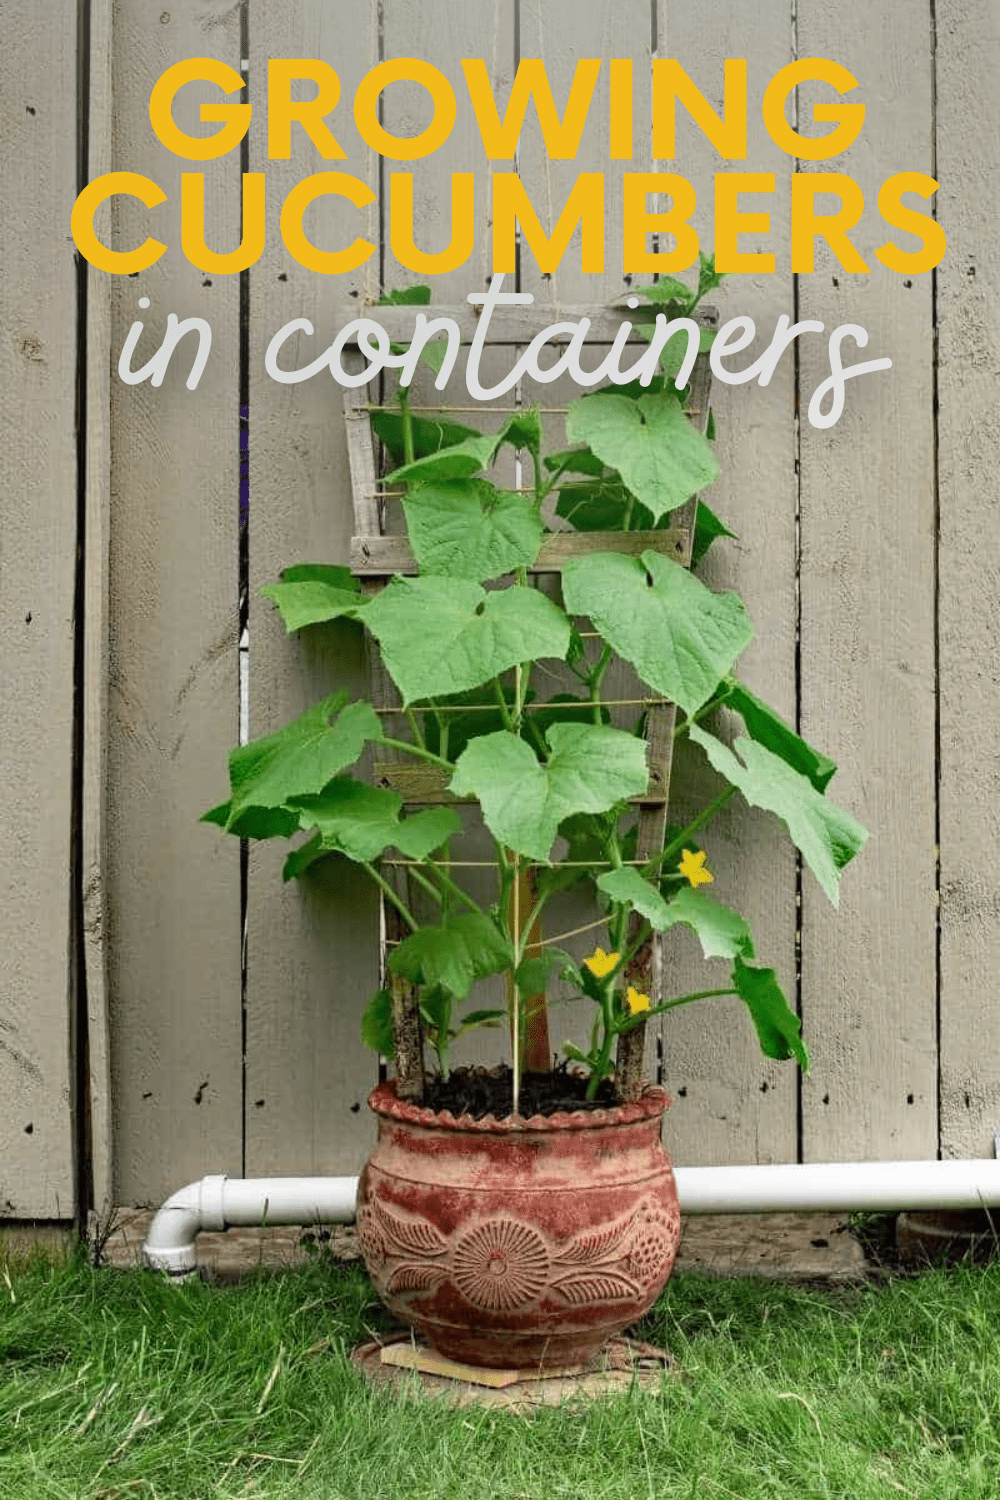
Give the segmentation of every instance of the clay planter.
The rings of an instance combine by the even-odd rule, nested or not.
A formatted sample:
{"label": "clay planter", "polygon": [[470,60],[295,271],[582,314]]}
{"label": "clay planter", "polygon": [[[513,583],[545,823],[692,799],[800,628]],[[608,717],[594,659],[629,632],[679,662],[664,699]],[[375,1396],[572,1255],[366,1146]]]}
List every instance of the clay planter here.
{"label": "clay planter", "polygon": [[392,1081],[377,1086],[367,1101],[378,1117],[378,1144],[359,1181],[357,1234],[369,1276],[389,1308],[443,1355],[473,1365],[507,1368],[551,1368],[584,1364],[605,1342],[649,1309],[670,1274],[679,1241],[679,1209],[671,1164],[660,1142],[660,1119],[670,1100],[662,1090],[649,1087],[636,1103],[594,1111],[476,1120],[402,1103]]}

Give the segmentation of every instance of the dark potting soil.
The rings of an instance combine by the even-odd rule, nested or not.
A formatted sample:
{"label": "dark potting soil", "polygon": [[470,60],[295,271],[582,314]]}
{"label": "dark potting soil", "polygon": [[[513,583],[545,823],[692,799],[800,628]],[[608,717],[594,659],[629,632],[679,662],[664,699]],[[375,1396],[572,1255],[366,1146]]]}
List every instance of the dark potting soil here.
{"label": "dark potting soil", "polygon": [[[512,1072],[509,1066],[494,1069],[459,1069],[444,1078],[434,1077],[426,1080],[424,1105],[436,1111],[448,1110],[457,1117],[466,1114],[477,1120],[491,1114],[499,1119],[511,1115],[513,1105]],[[610,1107],[618,1102],[610,1079],[602,1081],[595,1100],[586,1100],[587,1079],[562,1064],[550,1072],[526,1072],[521,1078],[519,1114],[526,1118],[536,1114],[547,1116],[560,1112],[587,1111]]]}

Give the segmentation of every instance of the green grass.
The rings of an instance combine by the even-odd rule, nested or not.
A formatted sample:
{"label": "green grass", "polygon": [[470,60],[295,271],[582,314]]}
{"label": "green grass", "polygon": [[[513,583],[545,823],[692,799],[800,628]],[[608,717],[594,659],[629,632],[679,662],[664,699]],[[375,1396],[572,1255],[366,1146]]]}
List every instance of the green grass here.
{"label": "green grass", "polygon": [[399,1399],[371,1391],[346,1361],[350,1348],[385,1321],[361,1272],[316,1259],[305,1267],[227,1287],[193,1281],[177,1287],[149,1273],[93,1270],[80,1257],[63,1266],[34,1262],[0,1274],[0,1496],[7,1500],[192,1500],[253,1496],[320,1500],[396,1500],[459,1496],[464,1500],[883,1500],[902,1494],[934,1500],[994,1500],[1000,1490],[1000,1267],[978,1271],[965,1268],[835,1292],[796,1288],[756,1280],[728,1281],[687,1274],[675,1278],[642,1333],[672,1348],[680,1373],[665,1375],[660,1394],[634,1394],[525,1416]]}

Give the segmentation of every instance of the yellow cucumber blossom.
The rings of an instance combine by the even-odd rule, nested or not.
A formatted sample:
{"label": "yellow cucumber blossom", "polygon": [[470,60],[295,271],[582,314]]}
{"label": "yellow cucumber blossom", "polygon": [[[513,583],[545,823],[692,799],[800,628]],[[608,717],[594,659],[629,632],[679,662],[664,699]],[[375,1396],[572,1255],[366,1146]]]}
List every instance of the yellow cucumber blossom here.
{"label": "yellow cucumber blossom", "polygon": [[583,960],[584,964],[596,978],[602,979],[608,976],[616,967],[620,958],[620,952],[606,953],[601,947],[597,947],[591,956]]}
{"label": "yellow cucumber blossom", "polygon": [[645,994],[639,992],[632,986],[628,986],[626,993],[626,1004],[631,1015],[650,1010],[650,998]]}
{"label": "yellow cucumber blossom", "polygon": [[711,883],[714,878],[711,873],[705,866],[707,856],[705,851],[693,852],[684,848],[679,865],[680,874],[695,888],[704,883]]}

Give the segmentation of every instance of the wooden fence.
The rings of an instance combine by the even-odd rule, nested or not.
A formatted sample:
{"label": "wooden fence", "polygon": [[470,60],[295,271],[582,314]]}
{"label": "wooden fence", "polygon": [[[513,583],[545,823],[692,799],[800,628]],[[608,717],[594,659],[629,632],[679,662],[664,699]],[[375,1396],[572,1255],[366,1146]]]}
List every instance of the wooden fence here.
{"label": "wooden fence", "polygon": [[[749,58],[750,170],[776,174],[769,241],[775,273],[733,278],[717,296],[722,317],[750,314],[766,338],[780,314],[869,330],[868,357],[891,356],[893,371],[849,386],[843,419],[821,431],[796,416],[826,372],[825,339],[804,339],[767,386],[721,387],[716,398],[722,476],[712,502],[740,535],[712,560],[710,582],[742,591],[760,636],[745,658],[747,679],[843,767],[831,790],[873,833],[833,913],[769,816],[724,823],[712,839],[720,896],[739,903],[800,1009],[815,1065],[810,1079],[762,1061],[740,1010],[680,1014],[662,1029],[671,1151],[681,1164],[989,1155],[1000,1118],[1000,1011],[991,992],[1000,957],[996,722],[1000,713],[1000,572],[997,560],[998,257],[995,200],[1000,14],[989,0],[588,0],[372,0],[367,7],[341,0],[50,0],[7,0],[0,77],[5,252],[0,268],[0,409],[4,419],[0,603],[0,1217],[66,1219],[83,1205],[153,1201],[208,1170],[249,1175],[356,1171],[372,1138],[363,1100],[375,1068],[358,1039],[358,1006],[376,984],[377,919],[372,895],[340,871],[284,888],[276,850],[240,848],[197,819],[225,791],[225,754],[239,731],[241,577],[249,582],[249,731],[264,734],[336,684],[363,691],[361,653],[345,632],[289,640],[258,589],[294,559],[346,561],[351,525],[340,393],[329,379],[282,387],[264,373],[264,350],[277,327],[303,316],[330,336],[383,286],[418,279],[395,264],[382,221],[385,179],[393,169],[414,170],[418,242],[444,244],[451,172],[475,172],[479,223],[473,259],[434,282],[435,300],[458,302],[489,279],[488,174],[459,61],[483,57],[501,99],[520,58],[544,57],[557,101],[565,99],[578,57],[635,59],[635,160],[608,162],[606,66],[576,161],[549,161],[530,111],[517,166],[543,219],[561,206],[578,171],[605,171],[608,246],[620,242],[621,170],[650,170],[649,56],[676,56],[719,110],[724,58]],[[853,238],[872,271],[847,274],[821,246],[813,274],[789,273],[789,162],[763,130],[758,103],[768,79],[797,55],[832,57],[855,73],[868,115],[858,142],[823,169],[848,171],[870,205]],[[299,129],[288,161],[267,161],[263,122],[268,57],[324,58],[339,72],[341,168],[372,184],[378,201],[349,220],[380,252],[355,274],[324,278],[293,262],[277,233],[280,204],[296,181],[326,167]],[[268,234],[263,256],[242,278],[196,271],[179,252],[180,172],[193,168],[159,145],[147,117],[151,87],[169,65],[191,55],[217,58],[244,72],[255,116],[244,151],[205,164],[208,243],[225,250],[239,243],[241,170],[267,172]],[[430,59],[455,83],[460,115],[447,146],[422,162],[382,164],[357,135],[349,106],[358,82],[382,57]],[[78,187],[111,168],[146,174],[169,195],[155,214],[126,197],[102,231],[127,248],[154,232],[169,251],[140,276],[111,276],[76,261],[68,224]],[[902,169],[932,174],[949,250],[936,272],[910,278],[880,268],[871,253],[887,236],[873,205],[881,181]],[[146,324],[135,367],[156,348],[170,312],[211,322],[212,356],[196,392],[176,361],[159,389],[118,379],[118,355],[136,316]],[[550,277],[524,253],[519,277],[546,324],[555,305],[603,302],[623,289],[615,251],[602,274],[581,274],[575,241]],[[710,246],[713,173],[728,167],[681,109],[675,167],[697,187],[696,227]],[[396,83],[383,95],[384,128],[403,136],[427,123],[422,90]],[[342,246],[346,229],[328,198],[308,222],[316,243]],[[249,408],[249,524],[241,530],[241,412]],[[197,134],[197,104],[219,92],[192,83],[178,101],[178,121]],[[674,773],[690,783],[706,776],[691,756]],[[667,960],[679,972],[692,957],[681,939]]]}

